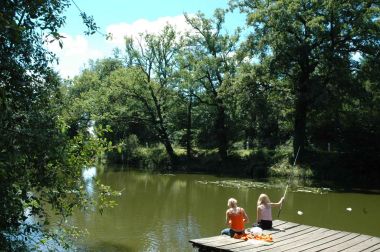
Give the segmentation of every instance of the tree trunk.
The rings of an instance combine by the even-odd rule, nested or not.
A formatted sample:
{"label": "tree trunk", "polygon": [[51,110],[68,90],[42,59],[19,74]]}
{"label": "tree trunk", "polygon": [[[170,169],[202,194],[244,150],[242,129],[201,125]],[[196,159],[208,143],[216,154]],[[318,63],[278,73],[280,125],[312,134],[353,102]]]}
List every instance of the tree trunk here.
{"label": "tree trunk", "polygon": [[177,157],[172,147],[171,141],[170,140],[166,132],[164,132],[164,134],[163,139],[162,139],[166,150],[170,160],[170,162],[173,168],[176,165],[177,161]]}
{"label": "tree trunk", "polygon": [[217,137],[219,154],[223,162],[224,161],[225,161],[227,157],[228,142],[227,141],[227,135],[225,123],[225,111],[224,107],[220,105],[217,109],[218,111],[216,123]]}
{"label": "tree trunk", "polygon": [[192,131],[191,133],[192,125],[192,103],[193,97],[191,92],[190,94],[190,98],[188,106],[187,117],[187,128],[186,139],[186,143],[187,157],[188,161],[190,161],[192,157],[192,150],[191,146],[192,138]]}
{"label": "tree trunk", "polygon": [[[298,90],[296,91],[295,108],[295,115],[294,130],[293,153],[294,159],[298,153],[298,160],[302,159],[304,153],[304,149],[306,141],[306,128],[307,104],[307,89],[306,91],[308,77],[304,77],[298,84]],[[298,151],[299,149],[299,154]]]}
{"label": "tree trunk", "polygon": [[161,140],[164,145],[170,160],[171,166],[174,167],[177,161],[177,157],[172,147],[172,145],[168,135],[166,126],[165,125],[164,118],[162,114],[162,111],[161,106],[158,101],[156,96],[153,91],[151,87],[150,89],[150,93],[152,98],[154,102],[155,108],[157,114],[158,122],[157,121],[154,116],[151,117],[155,120],[153,120],[153,123],[157,123],[156,126],[158,130],[159,136]]}
{"label": "tree trunk", "polygon": [[175,153],[168,135],[166,131],[166,129],[161,121],[158,123],[157,128],[159,135],[159,137],[161,141],[165,147],[167,154],[168,154],[170,163],[172,167],[174,167],[177,161],[177,157]]}

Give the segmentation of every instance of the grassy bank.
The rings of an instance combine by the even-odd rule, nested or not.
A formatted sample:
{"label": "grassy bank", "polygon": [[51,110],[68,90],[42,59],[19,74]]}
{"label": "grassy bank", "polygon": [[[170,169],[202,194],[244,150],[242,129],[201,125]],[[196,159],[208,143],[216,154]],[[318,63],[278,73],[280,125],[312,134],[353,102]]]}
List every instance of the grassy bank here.
{"label": "grassy bank", "polygon": [[380,157],[368,154],[358,153],[348,153],[326,152],[311,150],[307,150],[302,161],[299,159],[294,167],[292,163],[292,148],[288,145],[271,150],[265,148],[245,150],[247,149],[237,149],[230,151],[227,159],[223,163],[218,154],[217,149],[194,149],[191,160],[186,155],[186,150],[182,148],[175,148],[175,152],[178,157],[177,164],[172,168],[165,150],[162,145],[158,145],[147,148],[140,146],[127,153],[108,153],[108,160],[112,163],[122,163],[128,166],[132,166],[151,170],[177,172],[175,171],[202,173],[207,173],[219,175],[225,175],[244,178],[260,179],[269,177],[274,178],[285,178],[313,180],[322,186],[347,188],[348,189],[358,187],[372,189],[379,189],[380,168],[376,165],[380,162]]}

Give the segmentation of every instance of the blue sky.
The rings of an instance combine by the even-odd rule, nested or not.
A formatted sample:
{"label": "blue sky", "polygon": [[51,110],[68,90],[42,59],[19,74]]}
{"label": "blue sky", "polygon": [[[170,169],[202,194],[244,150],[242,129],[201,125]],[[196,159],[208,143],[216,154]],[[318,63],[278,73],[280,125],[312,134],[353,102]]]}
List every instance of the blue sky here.
{"label": "blue sky", "polygon": [[[118,0],[96,1],[82,0],[74,0],[80,9],[88,14],[93,16],[102,33],[106,33],[111,32],[115,38],[111,41],[106,41],[105,38],[98,34],[90,36],[85,36],[83,32],[87,29],[82,21],[78,10],[73,3],[65,12],[66,18],[66,25],[61,29],[61,33],[65,36],[63,49],[60,49],[56,43],[48,46],[51,50],[57,54],[60,60],[60,64],[56,68],[63,78],[72,77],[80,73],[80,70],[84,68],[89,59],[94,59],[106,57],[112,55],[112,49],[118,47],[122,49],[124,35],[135,36],[140,32],[148,32],[152,33],[159,32],[163,25],[168,22],[177,26],[178,31],[185,29],[185,25],[183,17],[184,12],[191,14],[200,11],[206,14],[207,17],[211,17],[216,8],[228,8],[228,0]],[[244,26],[244,17],[236,12],[226,16],[226,20],[225,27],[228,32],[232,32],[238,26]]]}

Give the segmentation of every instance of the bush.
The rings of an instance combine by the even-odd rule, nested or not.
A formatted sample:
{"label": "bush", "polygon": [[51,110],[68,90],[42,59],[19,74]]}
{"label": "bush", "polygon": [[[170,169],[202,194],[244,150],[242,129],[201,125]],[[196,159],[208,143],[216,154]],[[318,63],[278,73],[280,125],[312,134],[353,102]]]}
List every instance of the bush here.
{"label": "bush", "polygon": [[149,147],[150,148],[143,147],[139,147],[137,153],[137,157],[139,161],[139,165],[138,163],[139,168],[154,170],[155,169],[166,169],[171,166],[170,165],[170,161],[165,148],[162,144],[158,144],[160,145]]}

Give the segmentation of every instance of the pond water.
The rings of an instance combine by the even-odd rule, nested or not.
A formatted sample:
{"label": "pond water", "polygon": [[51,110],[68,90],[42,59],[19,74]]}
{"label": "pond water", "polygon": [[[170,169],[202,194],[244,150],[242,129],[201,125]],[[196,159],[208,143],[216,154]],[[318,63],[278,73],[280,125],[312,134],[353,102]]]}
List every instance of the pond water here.
{"label": "pond water", "polygon": [[[238,205],[244,208],[249,215],[250,223],[254,223],[256,216],[256,202],[260,193],[267,193],[273,201],[278,201],[284,192],[286,182],[275,186],[245,186],[256,184],[251,180],[238,180],[231,178],[223,178],[209,175],[191,174],[159,174],[119,169],[107,169],[103,171],[86,171],[92,176],[97,176],[102,183],[109,185],[116,190],[123,190],[122,196],[117,199],[118,205],[112,209],[107,209],[101,216],[98,212],[76,213],[73,217],[73,222],[76,226],[87,229],[89,233],[79,245],[81,251],[194,251],[188,240],[192,239],[218,235],[224,227],[226,206],[228,198],[233,197],[238,200]],[[380,237],[380,195],[374,194],[327,192],[313,192],[306,190],[297,191],[293,188],[287,192],[286,199],[279,219],[304,224],[372,235]],[[92,180],[88,178],[87,185],[89,194],[97,193]],[[278,210],[273,208],[273,218],[277,217]]]}

